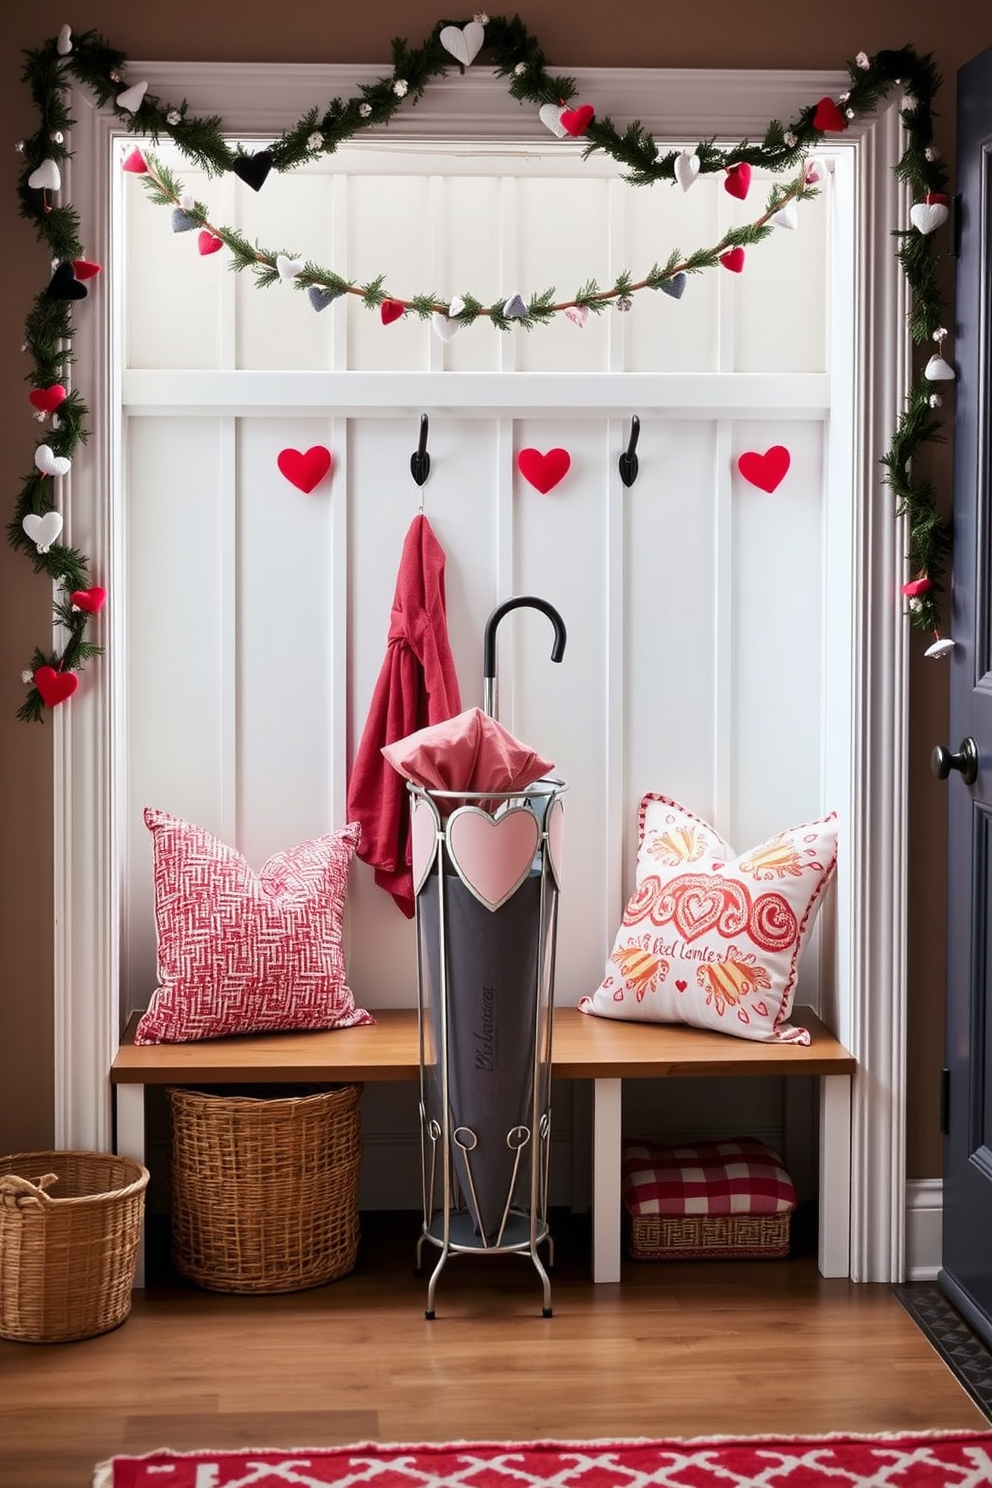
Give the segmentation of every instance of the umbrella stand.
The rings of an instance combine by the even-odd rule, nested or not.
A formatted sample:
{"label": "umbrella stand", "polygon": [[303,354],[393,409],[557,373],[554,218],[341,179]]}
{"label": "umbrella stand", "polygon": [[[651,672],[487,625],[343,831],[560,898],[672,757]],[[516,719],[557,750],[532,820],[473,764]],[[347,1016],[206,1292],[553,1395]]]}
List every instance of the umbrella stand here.
{"label": "umbrella stand", "polygon": [[453,793],[408,784],[411,803],[418,960],[423,1206],[423,1227],[416,1251],[419,1272],[425,1242],[441,1250],[429,1282],[425,1317],[433,1320],[435,1287],[449,1254],[529,1254],[543,1285],[543,1316],[551,1317],[550,1282],[537,1248],[547,1240],[550,1264],[553,1249],[547,1222],[553,996],[564,785],[558,780],[544,779],[515,792]]}

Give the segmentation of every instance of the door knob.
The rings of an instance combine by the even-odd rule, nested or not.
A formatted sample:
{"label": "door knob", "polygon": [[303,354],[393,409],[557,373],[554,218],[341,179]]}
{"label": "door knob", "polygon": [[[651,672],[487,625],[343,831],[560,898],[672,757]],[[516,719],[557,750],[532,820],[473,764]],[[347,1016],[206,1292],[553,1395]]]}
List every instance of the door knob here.
{"label": "door knob", "polygon": [[943,745],[936,746],[932,752],[931,763],[932,773],[940,780],[946,780],[952,770],[959,771],[964,782],[969,785],[973,784],[978,774],[978,748],[974,739],[968,735],[961,743],[957,753],[953,753]]}

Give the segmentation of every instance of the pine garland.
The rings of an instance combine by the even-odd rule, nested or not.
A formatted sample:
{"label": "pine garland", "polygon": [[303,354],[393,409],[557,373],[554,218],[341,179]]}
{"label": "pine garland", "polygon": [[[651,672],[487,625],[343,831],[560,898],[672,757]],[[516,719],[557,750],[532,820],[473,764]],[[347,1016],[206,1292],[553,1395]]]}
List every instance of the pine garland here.
{"label": "pine garland", "polygon": [[[388,125],[399,109],[420,99],[430,82],[458,66],[439,39],[447,21],[439,21],[419,47],[393,39],[391,73],[359,86],[357,95],[310,109],[263,153],[261,161],[232,149],[223,136],[223,119],[191,115],[185,100],[172,104],[147,92],[132,111],[117,102],[127,83],[127,59],[93,29],[73,38],[67,29],[26,54],[23,75],[38,114],[38,129],[18,146],[24,159],[18,182],[19,209],[59,267],[82,259],[79,217],[68,202],[56,205],[28,179],[46,161],[61,169],[70,154],[67,138],[74,124],[64,97],[71,78],[81,84],[132,133],[157,142],[168,137],[188,161],[214,176],[252,166],[287,171],[328,153],[366,129]],[[725,150],[704,139],[694,148],[702,175],[744,164],[797,175],[788,186],[773,185],[762,217],[727,232],[718,244],[683,257],[677,250],[637,281],[624,270],[606,289],[589,280],[569,300],[556,300],[552,289],[532,294],[522,316],[507,316],[503,301],[487,306],[467,293],[458,318],[467,324],[485,316],[500,331],[544,325],[567,308],[602,313],[611,303],[625,309],[636,292],[660,289],[678,274],[702,272],[717,265],[723,252],[759,242],[772,230],[769,219],[781,206],[816,194],[803,169],[808,151],[825,138],[812,103],[787,125],[770,120],[759,143],[746,140]],[[912,477],[913,457],[924,443],[940,438],[939,397],[923,378],[912,389],[889,450],[883,459],[884,478],[909,529],[908,563],[931,587],[910,602],[910,621],[921,630],[936,632],[950,537],[931,482]],[[848,62],[849,86],[837,102],[845,122],[871,114],[894,85],[903,88],[901,115],[907,141],[895,171],[916,199],[947,191],[947,172],[933,143],[933,101],[942,82],[932,59],[906,46]],[[22,529],[23,517],[54,509],[52,479],[35,470],[24,478],[7,533],[11,545],[23,551],[61,589],[53,614],[65,638],[60,652],[36,649],[25,677],[27,693],[19,718],[42,721],[46,707],[33,679],[40,666],[76,671],[101,651],[85,638],[89,614],[72,606],[69,595],[89,585],[88,559],[76,550],[56,544],[41,554]],[[574,78],[552,74],[540,45],[516,17],[475,17],[486,26],[483,54],[519,103],[569,105],[577,95]],[[33,363],[25,379],[35,389],[67,379],[72,363],[73,310],[69,301],[53,296],[51,285],[37,295],[26,319],[24,348]],[[660,154],[654,138],[636,119],[619,129],[609,116],[593,117],[584,133],[585,156],[604,152],[621,166],[630,185],[676,181],[677,151]],[[928,233],[898,232],[897,256],[910,288],[909,332],[916,346],[935,336],[943,316],[936,272],[944,256]],[[211,226],[203,203],[182,208],[226,245],[235,269],[251,272],[260,288],[278,282],[277,254],[261,250],[230,228]],[[356,294],[371,312],[391,298],[382,275],[361,286],[309,261],[294,281],[299,289],[318,287],[332,299]],[[74,389],[54,414],[43,441],[56,456],[71,457],[87,437],[88,408]],[[153,202],[176,209],[184,199],[179,182],[153,155],[146,185]],[[398,303],[422,319],[448,312],[449,304],[437,293],[417,293]]]}

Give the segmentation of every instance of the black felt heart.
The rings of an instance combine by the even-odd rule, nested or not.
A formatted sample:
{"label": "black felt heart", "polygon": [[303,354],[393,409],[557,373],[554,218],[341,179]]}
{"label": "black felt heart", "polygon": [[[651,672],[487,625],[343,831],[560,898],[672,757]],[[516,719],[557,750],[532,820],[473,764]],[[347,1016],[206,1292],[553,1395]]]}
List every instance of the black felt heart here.
{"label": "black felt heart", "polygon": [[88,287],[76,277],[72,262],[67,260],[57,264],[46,292],[50,298],[61,300],[80,300],[88,296]]}
{"label": "black felt heart", "polygon": [[273,162],[271,152],[264,150],[251,155],[240,153],[236,156],[232,167],[235,174],[255,191],[259,191],[272,168]]}

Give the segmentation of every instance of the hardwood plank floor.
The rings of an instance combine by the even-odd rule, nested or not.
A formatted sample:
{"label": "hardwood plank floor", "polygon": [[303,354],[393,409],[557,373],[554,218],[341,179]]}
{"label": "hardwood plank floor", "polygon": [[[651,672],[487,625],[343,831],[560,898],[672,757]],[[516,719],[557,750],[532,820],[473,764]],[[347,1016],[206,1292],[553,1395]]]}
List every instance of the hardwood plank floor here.
{"label": "hardwood plank floor", "polygon": [[67,1345],[29,1345],[0,1340],[0,1483],[5,1488],[89,1488],[94,1464],[117,1453],[250,1445],[315,1445],[364,1441],[628,1437],[960,1428],[987,1429],[989,1424],[886,1286],[821,1279],[809,1251],[783,1262],[625,1263],[620,1284],[594,1286],[589,1279],[589,1225],[566,1215],[554,1216],[553,1319],[541,1318],[541,1285],[527,1257],[451,1258],[437,1283],[435,1321],[424,1320],[426,1278],[412,1275],[419,1215],[365,1215],[358,1268],[351,1276],[313,1291],[270,1297],[220,1295],[185,1284],[162,1260],[150,1262],[148,1290],[136,1294],[131,1317],[114,1333]]}

